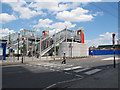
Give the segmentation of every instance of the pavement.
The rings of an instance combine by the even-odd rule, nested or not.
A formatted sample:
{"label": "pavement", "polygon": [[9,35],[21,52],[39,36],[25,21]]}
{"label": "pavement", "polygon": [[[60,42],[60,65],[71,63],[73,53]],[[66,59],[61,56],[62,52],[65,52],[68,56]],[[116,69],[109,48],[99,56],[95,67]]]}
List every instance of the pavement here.
{"label": "pavement", "polygon": [[[63,81],[65,82],[61,82],[51,85],[50,88],[54,88],[59,89],[64,88],[64,90],[71,88],[118,88],[119,84],[118,86],[118,76],[119,71],[118,71],[119,69],[118,68],[120,67],[119,65],[118,67],[119,63],[116,68],[110,67],[103,70],[95,74],[93,74],[89,76],[89,75],[83,78],[79,77],[81,78],[77,78],[70,81],[68,80],[69,81],[64,81],[65,79]],[[55,59],[51,58],[53,59],[48,59],[52,57],[43,57],[38,59],[37,60],[34,56],[33,58],[25,57],[25,62],[23,64],[35,62],[37,63],[38,62],[52,62],[52,61],[54,62],[62,60],[60,59],[53,60]],[[18,59],[17,61],[17,57],[13,59],[14,58],[12,58],[8,60],[1,61],[0,63],[2,63],[2,65],[8,65],[21,64],[21,56],[19,61]],[[99,56],[93,56],[95,57],[94,59],[98,57]],[[87,62],[84,60],[83,60],[83,61]],[[65,73],[68,74],[70,73]],[[90,58],[89,56],[88,58]],[[50,64],[52,63],[48,63]],[[34,64],[33,65],[34,67]]]}
{"label": "pavement", "polygon": [[[4,66],[7,65],[13,65],[20,64],[25,64],[31,62],[41,62],[54,60],[54,57],[49,57],[51,56],[38,58],[34,57],[29,57],[25,56],[27,57],[23,57],[23,63],[22,62],[22,56],[21,58],[20,56],[18,61],[18,57],[7,57],[6,60],[0,60],[0,65]],[[58,60],[60,58],[55,58]]]}
{"label": "pavement", "polygon": [[56,90],[60,90],[64,88],[64,90],[66,90],[72,88],[80,88],[78,89],[83,88],[83,89],[86,88],[102,88],[100,89],[105,88],[112,88],[110,89],[114,88],[118,88],[120,89],[119,81],[117,80],[119,80],[118,73],[120,73],[120,70],[117,68],[120,68],[120,64],[119,67],[117,64],[116,68],[111,67],[111,68],[106,69],[100,72],[93,75],[87,77],[83,79],[81,78],[82,79],[78,79],[68,82],[59,83],[47,89],[49,90],[50,88],[50,90],[54,88],[56,88]]}
{"label": "pavement", "polygon": [[[25,56],[24,58],[23,56],[23,62],[25,63],[22,63],[22,56],[21,58],[20,56],[18,61],[18,57],[6,57],[6,60],[0,60],[0,65],[4,66],[9,65],[23,64],[26,64],[30,62],[49,62],[56,61],[54,62],[58,61],[62,61],[62,58],[55,57],[53,56],[54,57],[49,56],[36,58],[37,57],[29,57]],[[80,59],[81,57],[79,58],[72,58],[72,61],[74,59]],[[82,57],[83,58],[90,58],[91,56],[87,56],[89,57]],[[98,57],[96,56],[92,56],[93,57]],[[70,58],[67,59],[68,61],[69,59]],[[71,60],[71,59],[70,59],[70,60]]]}

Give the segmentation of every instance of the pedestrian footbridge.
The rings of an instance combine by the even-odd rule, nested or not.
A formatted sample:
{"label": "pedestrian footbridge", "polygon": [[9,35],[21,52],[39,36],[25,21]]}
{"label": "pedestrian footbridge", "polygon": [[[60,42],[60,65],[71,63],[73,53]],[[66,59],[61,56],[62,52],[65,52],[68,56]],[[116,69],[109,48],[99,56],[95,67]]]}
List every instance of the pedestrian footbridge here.
{"label": "pedestrian footbridge", "polygon": [[[19,33],[21,33],[18,37],[18,33],[15,33],[5,37],[2,39],[7,39],[8,41],[7,48],[11,49],[16,50],[16,55],[18,51],[18,46],[20,50],[23,50],[24,54],[28,54],[26,53],[30,50],[36,52],[37,50],[40,54],[40,56],[42,56],[46,54],[46,53],[50,51],[53,52],[53,50],[56,55],[56,51],[55,49],[57,48],[54,48],[54,50],[51,48],[55,47],[61,43],[65,41],[67,41],[71,40],[71,37],[74,37],[75,40],[75,36],[74,31],[68,29],[64,29],[60,31],[54,33],[54,34],[47,36],[43,36],[42,34],[42,36],[34,34],[37,32],[31,31],[31,32],[27,30],[24,29],[24,30]],[[22,37],[24,37],[24,40],[22,40]],[[19,40],[18,38],[19,36]],[[18,44],[19,42],[19,46]]]}

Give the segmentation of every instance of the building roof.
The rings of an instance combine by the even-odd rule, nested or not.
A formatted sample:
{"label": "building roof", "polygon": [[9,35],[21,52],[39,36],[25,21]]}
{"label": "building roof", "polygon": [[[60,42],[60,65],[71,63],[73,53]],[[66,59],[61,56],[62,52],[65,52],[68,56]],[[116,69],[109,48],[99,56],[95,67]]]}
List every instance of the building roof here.
{"label": "building roof", "polygon": [[[99,44],[98,49],[104,49],[102,48],[107,49],[113,48],[113,45],[100,45]],[[120,45],[115,45],[115,48],[120,48]]]}

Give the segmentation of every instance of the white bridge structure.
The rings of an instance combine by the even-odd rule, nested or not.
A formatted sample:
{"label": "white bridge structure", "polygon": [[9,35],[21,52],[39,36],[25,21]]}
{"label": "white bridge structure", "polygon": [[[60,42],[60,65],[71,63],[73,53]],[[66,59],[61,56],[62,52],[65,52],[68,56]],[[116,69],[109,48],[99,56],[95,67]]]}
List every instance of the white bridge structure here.
{"label": "white bridge structure", "polygon": [[[18,36],[18,32],[11,34],[9,34],[9,35],[2,38],[3,40],[7,40],[7,48],[14,50],[16,50],[16,55],[18,51],[18,47],[19,47],[19,51],[20,51],[22,47],[23,49],[24,55],[25,53],[26,55],[29,50],[34,51],[38,51],[41,57],[42,56],[44,55],[51,50],[52,53],[53,51],[52,47],[53,49],[54,47],[54,53],[56,56],[56,46],[63,42],[71,41],[71,42],[76,40],[77,37],[76,36],[74,31],[73,30],[65,29],[62,30],[54,33],[54,34],[47,36],[43,36],[43,35],[41,36],[37,34],[36,33],[36,32],[32,30],[27,30],[25,29],[19,32],[21,33]],[[24,40],[22,40],[22,37],[24,37]],[[19,37],[19,41],[18,40]],[[24,49],[23,47],[24,45]],[[19,46],[18,44],[19,43]]]}

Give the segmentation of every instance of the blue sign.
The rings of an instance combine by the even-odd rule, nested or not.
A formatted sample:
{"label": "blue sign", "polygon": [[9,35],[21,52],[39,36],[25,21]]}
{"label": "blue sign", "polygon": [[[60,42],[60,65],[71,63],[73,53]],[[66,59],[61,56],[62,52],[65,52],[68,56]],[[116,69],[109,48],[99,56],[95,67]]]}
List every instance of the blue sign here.
{"label": "blue sign", "polygon": [[[114,51],[112,50],[89,50],[89,55],[113,55],[114,53]],[[120,50],[115,50],[115,55],[120,55]]]}

